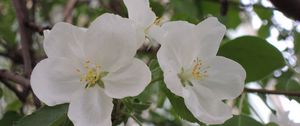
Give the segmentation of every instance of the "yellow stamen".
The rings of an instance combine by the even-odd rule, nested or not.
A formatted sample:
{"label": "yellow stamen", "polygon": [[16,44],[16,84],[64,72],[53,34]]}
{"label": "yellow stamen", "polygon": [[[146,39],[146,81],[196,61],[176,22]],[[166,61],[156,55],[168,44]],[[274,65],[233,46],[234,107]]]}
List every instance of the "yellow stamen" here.
{"label": "yellow stamen", "polygon": [[206,77],[208,77],[208,73],[207,69],[211,67],[207,66],[204,67],[202,62],[201,60],[197,58],[198,59],[194,60],[192,67],[188,69],[181,68],[181,71],[178,75],[178,76],[180,79],[183,86],[184,86],[188,85],[193,86],[191,82],[191,80],[201,80],[205,78]]}
{"label": "yellow stamen", "polygon": [[100,67],[101,66],[97,64],[95,65],[91,64],[91,63],[88,59],[83,65],[86,70],[86,71],[87,72],[83,73],[78,69],[75,70],[80,74],[80,81],[81,83],[85,83],[86,84],[85,88],[94,87],[97,83],[100,87],[104,88],[104,85],[101,79],[103,77],[107,75],[107,72],[105,72],[101,71]]}

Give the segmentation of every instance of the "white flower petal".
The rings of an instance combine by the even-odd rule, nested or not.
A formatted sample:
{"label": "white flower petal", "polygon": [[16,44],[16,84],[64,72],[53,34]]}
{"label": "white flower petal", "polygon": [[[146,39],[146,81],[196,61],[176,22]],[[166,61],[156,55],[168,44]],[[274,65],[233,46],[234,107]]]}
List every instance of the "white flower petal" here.
{"label": "white flower petal", "polygon": [[133,20],[139,24],[139,25],[145,29],[154,23],[155,19],[156,19],[156,15],[155,14],[150,7],[149,2],[149,0],[124,0],[125,6],[126,6],[128,11],[129,19]]}
{"label": "white flower petal", "polygon": [[211,57],[216,55],[223,37],[226,31],[226,27],[218,21],[218,19],[214,17],[210,17],[206,19],[198,24],[195,32],[197,36],[197,42],[199,42],[201,46],[198,47],[199,53],[198,51],[198,55],[200,55],[204,57]]}
{"label": "white flower petal", "polygon": [[43,34],[45,38],[48,37],[49,33],[50,35],[50,30],[45,30],[44,29]]}
{"label": "white flower petal", "polygon": [[181,65],[180,59],[173,50],[170,49],[169,46],[163,44],[160,48],[157,53],[157,57],[159,64],[163,71],[170,71],[170,70],[174,72],[175,73],[179,73],[179,72],[181,68],[179,67],[183,67]]}
{"label": "white flower petal", "polygon": [[80,81],[78,73],[76,73],[76,68],[72,62],[73,61],[62,58],[47,58],[38,63],[34,69],[31,76],[31,86],[33,91],[39,99],[48,105],[51,106],[59,104],[66,103],[70,101],[73,94],[75,92],[81,89],[83,89],[84,86],[80,84]]}
{"label": "white flower petal", "polygon": [[199,85],[200,84],[208,88],[213,92],[217,95],[216,96],[222,99],[233,99],[240,95],[243,91],[246,74],[246,73],[242,66],[234,61],[221,56],[217,56],[206,62],[210,66],[207,70],[207,72],[208,76],[204,78],[205,79],[199,81]]}
{"label": "white flower petal", "polygon": [[176,72],[164,71],[164,82],[165,82],[168,89],[173,93],[178,96],[183,96],[183,86],[179,78],[178,79],[178,74],[174,73]]}
{"label": "white flower petal", "polygon": [[168,32],[163,40],[162,45],[166,45],[169,50],[165,53],[174,53],[171,55],[175,55],[177,60],[181,66],[179,67],[183,67],[185,68],[190,67],[194,60],[198,54],[200,46],[201,46],[199,41],[195,34],[196,30],[196,26],[187,22],[183,21],[177,21],[173,22],[170,22],[163,25],[162,28],[166,30]]}
{"label": "white flower petal", "polygon": [[123,98],[129,96],[135,96],[141,93],[150,82],[151,80],[151,73],[149,69],[145,63],[140,60],[134,58],[133,63],[120,69],[112,73],[110,73],[105,77],[102,79],[104,83],[105,91],[106,94],[111,97],[116,98]]}
{"label": "white flower petal", "polygon": [[149,29],[148,32],[148,36],[151,40],[152,41],[162,44],[163,42],[163,40],[166,34],[166,31],[160,27],[156,25],[152,25]]}
{"label": "white flower petal", "polygon": [[92,88],[88,88],[79,93],[78,94],[71,102],[69,106],[68,116],[75,126],[110,126],[112,125],[111,118],[111,113],[113,109],[113,107],[112,98],[109,97],[105,95],[104,91],[100,87],[96,86]]}
{"label": "white flower petal", "polygon": [[[88,59],[93,61],[94,63],[98,63],[101,67],[107,71],[112,72],[127,64],[131,62],[136,52],[138,45],[140,41],[144,41],[144,39],[140,39],[143,37],[137,37],[144,34],[138,33],[137,28],[134,23],[130,20],[116,15],[106,13],[97,18],[90,26],[87,32],[86,43],[84,47],[84,51]],[[139,38],[140,40],[136,40]]]}
{"label": "white flower petal", "polygon": [[82,47],[83,41],[86,31],[85,29],[77,27],[67,23],[61,23],[63,22],[55,24],[51,31],[44,31],[45,36],[44,43],[44,49],[48,57],[66,57],[71,58],[75,56],[76,57],[83,57]]}
{"label": "white flower petal", "polygon": [[198,120],[207,124],[221,124],[225,122],[227,120],[232,117],[231,109],[228,105],[224,104],[221,100],[216,97],[215,97],[214,93],[207,88],[200,85],[195,85],[193,86],[187,86],[184,91],[184,101],[187,107],[191,112]]}
{"label": "white flower petal", "polygon": [[176,32],[183,33],[187,31],[190,31],[196,28],[194,27],[197,26],[186,21],[172,21],[170,22],[164,23],[161,28],[169,32],[170,33]]}
{"label": "white flower petal", "polygon": [[182,85],[178,77],[178,73],[180,72],[180,63],[178,57],[174,54],[176,53],[172,53],[168,47],[163,44],[160,48],[157,54],[157,58],[160,66],[163,71],[164,75],[164,81],[166,84],[166,85],[170,91],[179,96],[182,96]]}

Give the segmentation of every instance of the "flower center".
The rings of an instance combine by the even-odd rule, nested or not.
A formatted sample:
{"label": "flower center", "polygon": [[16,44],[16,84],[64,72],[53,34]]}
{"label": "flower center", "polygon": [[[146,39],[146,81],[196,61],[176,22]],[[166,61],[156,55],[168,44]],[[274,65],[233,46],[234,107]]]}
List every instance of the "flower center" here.
{"label": "flower center", "polygon": [[178,78],[179,77],[181,82],[184,87],[187,85],[193,86],[193,83],[192,85],[191,80],[201,80],[208,76],[207,68],[208,70],[209,66],[203,66],[203,64],[201,60],[197,58],[197,59],[193,61],[193,64],[191,68],[185,70],[184,68],[181,68],[181,72],[178,74]]}
{"label": "flower center", "polygon": [[90,64],[92,63],[88,60],[84,63],[85,73],[82,72],[78,69],[75,70],[80,74],[80,82],[85,84],[85,88],[95,87],[93,86],[97,85],[101,87],[104,88],[104,84],[102,80],[100,80],[108,74],[108,72],[102,71],[101,72],[101,68],[100,65],[96,64]]}

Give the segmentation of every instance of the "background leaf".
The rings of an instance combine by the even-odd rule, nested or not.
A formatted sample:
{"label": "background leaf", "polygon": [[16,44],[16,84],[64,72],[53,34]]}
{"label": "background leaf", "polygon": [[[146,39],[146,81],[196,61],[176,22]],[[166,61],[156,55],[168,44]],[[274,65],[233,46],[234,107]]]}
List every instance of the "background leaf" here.
{"label": "background leaf", "polygon": [[241,115],[237,116],[232,116],[234,117],[230,119],[225,122],[224,124],[220,125],[213,125],[216,126],[263,126],[263,124],[262,124],[250,117],[244,115]]}
{"label": "background leaf", "polygon": [[246,82],[259,80],[262,79],[273,72],[273,71],[282,67],[286,64],[283,57],[280,51],[270,44],[265,40],[257,37],[251,36],[245,36],[226,42],[219,50],[218,55],[226,57],[235,61],[242,65],[246,71],[247,75]]}
{"label": "background leaf", "polygon": [[10,112],[6,112],[0,121],[1,126],[12,126],[14,122],[21,118],[21,117],[22,116],[17,113],[13,111],[8,111]]}
{"label": "background leaf", "polygon": [[14,125],[17,126],[63,126],[60,124],[64,123],[67,116],[68,105],[66,104],[62,104],[64,105],[58,105],[54,107],[50,107],[46,106],[40,109],[32,114],[21,119]]}

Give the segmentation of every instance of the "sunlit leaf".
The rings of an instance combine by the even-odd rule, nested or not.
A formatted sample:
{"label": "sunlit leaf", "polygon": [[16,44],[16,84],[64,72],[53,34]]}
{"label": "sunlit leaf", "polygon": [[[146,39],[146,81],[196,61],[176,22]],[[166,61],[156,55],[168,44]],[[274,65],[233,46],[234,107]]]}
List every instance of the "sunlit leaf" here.
{"label": "sunlit leaf", "polygon": [[224,44],[223,45],[219,50],[218,55],[226,57],[235,61],[242,65],[246,71],[247,75],[246,82],[259,80],[262,79],[268,75],[270,75],[275,70],[281,68],[285,65],[285,62],[283,57],[280,51],[270,44],[265,40],[257,37],[251,36],[245,36],[230,41]]}

